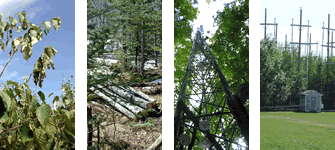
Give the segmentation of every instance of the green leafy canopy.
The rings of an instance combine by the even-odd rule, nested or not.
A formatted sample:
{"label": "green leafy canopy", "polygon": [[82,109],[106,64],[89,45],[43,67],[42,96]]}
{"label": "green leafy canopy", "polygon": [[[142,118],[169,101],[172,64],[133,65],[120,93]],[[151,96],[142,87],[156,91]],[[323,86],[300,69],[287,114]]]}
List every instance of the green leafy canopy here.
{"label": "green leafy canopy", "polygon": [[[0,149],[70,149],[75,148],[75,135],[74,131],[75,127],[74,90],[69,82],[63,84],[62,87],[64,94],[61,101],[58,96],[54,96],[54,102],[56,101],[60,103],[65,102],[64,105],[59,105],[52,110],[50,105],[45,103],[45,95],[42,91],[38,91],[36,96],[28,85],[31,75],[33,75],[33,80],[36,86],[42,87],[43,80],[46,78],[46,69],[55,69],[52,59],[56,55],[57,51],[50,46],[46,46],[34,66],[33,70],[29,77],[25,75],[23,83],[9,80],[0,86],[4,87],[0,89]],[[62,20],[58,17],[53,18],[49,21],[43,21],[40,26],[33,24],[27,20],[25,10],[21,13],[17,13],[18,21],[13,16],[3,19],[0,12],[0,45],[4,53],[11,40],[11,47],[9,51],[10,58],[7,63],[1,70],[0,79],[8,64],[16,52],[20,49],[24,59],[28,61],[32,54],[33,45],[43,39],[43,30],[45,35],[48,34],[52,25],[57,32],[59,28]],[[13,40],[12,34],[15,30],[21,35]],[[20,32],[26,31],[25,34]],[[42,101],[41,105],[38,100]],[[9,18],[9,22],[5,21]],[[7,36],[3,36],[6,32]],[[51,93],[49,97],[53,94]]]}

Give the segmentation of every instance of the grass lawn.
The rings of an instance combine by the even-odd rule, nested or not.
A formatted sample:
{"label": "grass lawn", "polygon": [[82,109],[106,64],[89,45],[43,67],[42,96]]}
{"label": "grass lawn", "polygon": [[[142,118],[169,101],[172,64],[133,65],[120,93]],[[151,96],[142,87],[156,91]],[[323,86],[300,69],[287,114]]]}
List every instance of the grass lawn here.
{"label": "grass lawn", "polygon": [[335,112],[308,113],[282,112],[260,112],[260,145],[261,149],[295,149],[299,150],[304,149],[335,149]]}

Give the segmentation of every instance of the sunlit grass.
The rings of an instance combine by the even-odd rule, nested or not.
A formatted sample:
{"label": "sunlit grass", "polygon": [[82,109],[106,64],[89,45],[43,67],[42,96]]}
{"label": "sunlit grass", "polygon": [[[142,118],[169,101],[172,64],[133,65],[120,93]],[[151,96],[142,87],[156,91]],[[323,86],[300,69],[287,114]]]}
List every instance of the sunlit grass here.
{"label": "sunlit grass", "polygon": [[334,141],[335,137],[335,112],[309,113],[282,112],[274,112],[270,113],[266,112],[261,112],[260,125],[260,143],[261,149],[335,149]]}

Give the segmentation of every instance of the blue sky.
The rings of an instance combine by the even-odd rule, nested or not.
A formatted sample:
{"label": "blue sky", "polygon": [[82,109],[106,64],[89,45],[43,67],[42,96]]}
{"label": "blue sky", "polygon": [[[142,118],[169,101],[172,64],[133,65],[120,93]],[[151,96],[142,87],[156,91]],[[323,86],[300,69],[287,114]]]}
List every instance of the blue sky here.
{"label": "blue sky", "polygon": [[[44,21],[48,21],[52,18],[57,17],[61,17],[61,24],[57,32],[52,27],[47,37],[44,34],[42,40],[33,45],[33,50],[31,58],[27,61],[23,58],[22,53],[16,53],[12,60],[6,68],[4,73],[0,79],[0,84],[7,80],[11,80],[19,82],[23,82],[23,77],[32,73],[34,65],[45,47],[50,45],[57,50],[56,56],[52,58],[55,65],[55,70],[46,70],[47,77],[44,80],[42,89],[36,87],[31,76],[31,78],[28,84],[33,91],[36,90],[36,93],[41,90],[47,97],[51,92],[55,94],[46,100],[46,102],[52,105],[52,101],[54,96],[62,94],[61,87],[62,79],[63,81],[62,72],[64,75],[65,81],[72,75],[74,77],[71,81],[75,87],[75,10],[75,1],[70,0],[59,0],[55,1],[47,0],[0,0],[0,11],[3,15],[3,19],[12,16],[18,12],[26,11],[28,21],[34,24],[40,24]],[[5,65],[9,58],[8,54],[11,44],[8,45],[6,52],[0,51],[0,71]],[[19,36],[17,32],[13,30],[13,39]],[[17,14],[13,17],[18,20]],[[9,19],[5,20],[9,22]],[[20,32],[25,33],[26,31]]]}
{"label": "blue sky", "polygon": [[[292,27],[289,25],[292,24],[292,17],[295,25],[300,23],[300,6],[302,9],[302,24],[307,25],[309,19],[309,23],[312,27],[309,28],[309,31],[312,35],[312,43],[316,43],[318,40],[318,46],[311,46],[314,53],[321,52],[322,34],[322,27],[324,21],[325,27],[328,27],[328,14],[330,14],[330,28],[335,29],[335,13],[333,13],[335,2],[327,0],[320,0],[312,2],[307,2],[300,0],[283,0],[279,1],[273,0],[260,0],[260,23],[264,23],[265,15],[265,8],[267,8],[267,23],[273,23],[275,17],[278,24],[278,42],[285,42],[285,34],[287,34],[287,39],[289,43],[291,40],[291,33]],[[299,29],[297,25],[293,29],[293,42],[299,42]],[[306,27],[302,29],[302,41],[304,44],[307,39],[307,29]],[[259,26],[260,32],[259,38],[262,39],[264,36],[264,26]],[[267,28],[267,33],[274,35],[274,28],[272,25]],[[325,29],[324,34],[324,44],[326,44],[327,36],[327,32]],[[325,57],[327,53],[326,47],[324,47],[323,52]],[[302,52],[305,53],[305,47],[302,47]],[[315,49],[318,48],[318,51]]]}

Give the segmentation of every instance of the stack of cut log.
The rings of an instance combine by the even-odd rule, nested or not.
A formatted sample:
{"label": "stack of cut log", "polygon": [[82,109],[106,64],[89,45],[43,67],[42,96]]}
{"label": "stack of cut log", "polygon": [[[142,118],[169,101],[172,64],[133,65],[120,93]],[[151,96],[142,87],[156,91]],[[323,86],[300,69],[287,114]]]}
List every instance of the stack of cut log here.
{"label": "stack of cut log", "polygon": [[95,94],[100,97],[109,104],[107,105],[112,107],[122,114],[131,119],[136,119],[136,116],[142,111],[148,109],[156,109],[151,107],[156,106],[157,106],[156,101],[140,91],[131,87],[128,88],[130,89],[126,89],[122,87],[118,87],[114,86],[104,87],[100,85],[97,85],[90,88],[89,89]]}

